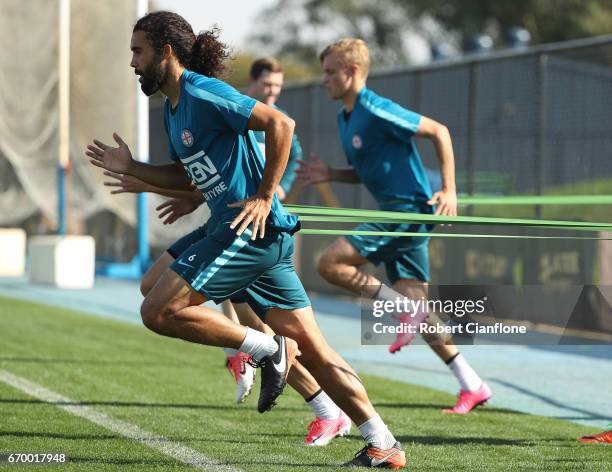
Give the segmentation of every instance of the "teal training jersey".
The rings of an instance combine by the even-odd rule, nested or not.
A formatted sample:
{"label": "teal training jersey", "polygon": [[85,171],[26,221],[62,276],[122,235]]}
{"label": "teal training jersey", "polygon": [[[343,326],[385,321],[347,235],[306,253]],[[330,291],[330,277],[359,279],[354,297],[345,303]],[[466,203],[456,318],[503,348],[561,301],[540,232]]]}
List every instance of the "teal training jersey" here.
{"label": "teal training jersey", "polygon": [[[211,212],[211,217],[220,224],[229,222],[240,212],[241,208],[229,208],[227,205],[255,195],[262,179],[264,161],[253,132],[247,130],[246,126],[256,101],[242,94],[222,81],[185,70],[180,79],[180,95],[177,107],[172,111],[170,101],[166,99],[164,109],[164,120],[169,139],[169,152],[171,159],[180,162],[196,186],[203,194]],[[286,213],[275,194],[269,217],[268,224],[280,231],[292,232],[297,228],[298,218]]]}
{"label": "teal training jersey", "polygon": [[[297,175],[296,174],[297,167],[299,166],[298,161],[302,159],[303,155],[301,144],[296,134],[294,134],[292,140],[289,158],[285,171],[279,183],[287,195],[292,187]],[[262,131],[254,131],[256,139],[260,146],[262,153],[265,158],[265,133]],[[287,112],[281,108],[274,105],[271,106],[280,111],[286,115],[289,116]]]}
{"label": "teal training jersey", "polygon": [[359,93],[353,110],[347,114],[343,107],[337,116],[341,143],[350,165],[352,165],[360,179],[378,202],[380,208],[384,210],[411,210],[416,206],[425,207],[432,194],[423,164],[412,138],[419,125],[421,116],[402,107],[390,100],[379,96],[365,87]]}

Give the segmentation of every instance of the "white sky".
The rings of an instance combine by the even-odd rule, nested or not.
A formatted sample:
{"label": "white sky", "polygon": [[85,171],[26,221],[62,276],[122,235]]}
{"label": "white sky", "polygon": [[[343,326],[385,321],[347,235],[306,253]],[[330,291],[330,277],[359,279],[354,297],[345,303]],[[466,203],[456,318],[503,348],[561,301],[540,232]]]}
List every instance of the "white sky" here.
{"label": "white sky", "polygon": [[276,0],[153,0],[156,8],[176,12],[185,18],[193,27],[195,32],[207,29],[216,23],[221,29],[221,39],[232,47],[247,49],[245,42],[246,37],[254,28],[253,22],[256,15],[264,8],[274,4]]}

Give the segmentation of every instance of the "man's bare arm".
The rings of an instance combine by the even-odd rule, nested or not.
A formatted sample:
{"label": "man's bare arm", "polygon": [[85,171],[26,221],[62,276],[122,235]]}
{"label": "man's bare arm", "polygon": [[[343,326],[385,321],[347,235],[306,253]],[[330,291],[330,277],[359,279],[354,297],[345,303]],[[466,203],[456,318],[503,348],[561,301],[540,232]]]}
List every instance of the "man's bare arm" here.
{"label": "man's bare arm", "polygon": [[348,183],[359,183],[360,181],[354,168],[334,169],[316,155],[311,154],[310,159],[298,161],[300,167],[296,169],[296,173],[300,179],[305,185],[309,185],[333,181]]}
{"label": "man's bare arm", "polygon": [[139,162],[134,160],[127,145],[117,133],[113,133],[113,137],[118,146],[114,147],[108,145],[96,139],[93,140],[93,144],[87,145],[87,150],[85,154],[90,157],[90,163],[107,171],[123,174],[131,175],[145,182],[161,188],[183,190],[191,190],[191,180],[178,163],[161,166],[155,166],[148,164]]}
{"label": "man's bare arm", "polygon": [[440,165],[442,188],[440,192],[436,192],[428,203],[431,205],[437,205],[436,214],[440,214],[446,216],[457,216],[457,202],[455,176],[455,166],[453,149],[450,134],[447,127],[427,117],[422,117],[415,135],[429,139],[433,142]]}
{"label": "man's bare arm", "polygon": [[251,130],[261,130],[265,132],[265,138],[266,160],[262,178],[257,194],[239,202],[231,203],[230,207],[242,207],[242,210],[229,226],[233,229],[238,226],[237,232],[239,236],[252,223],[253,227],[251,239],[255,239],[258,235],[263,238],[265,233],[265,222],[270,212],[273,198],[288,161],[292,138],[295,125],[294,121],[282,113],[257,101],[252,111],[246,127]]}
{"label": "man's bare arm", "polygon": [[191,192],[193,188],[192,182],[180,164],[177,163],[159,166],[133,161],[129,169],[128,174],[133,176],[157,188],[169,190],[175,190]]}
{"label": "man's bare arm", "polygon": [[350,167],[348,168],[344,168],[338,169],[334,168],[330,168],[330,173],[331,175],[330,180],[333,181],[347,183],[356,184],[361,182],[354,168]]}
{"label": "man's bare arm", "polygon": [[183,199],[189,200],[200,205],[204,198],[202,193],[192,184],[191,190],[176,190],[166,189],[149,184],[131,175],[114,173],[109,171],[105,171],[104,175],[114,180],[105,180],[104,185],[112,188],[110,194],[131,193],[140,193],[145,192],[156,193],[160,195],[172,198]]}

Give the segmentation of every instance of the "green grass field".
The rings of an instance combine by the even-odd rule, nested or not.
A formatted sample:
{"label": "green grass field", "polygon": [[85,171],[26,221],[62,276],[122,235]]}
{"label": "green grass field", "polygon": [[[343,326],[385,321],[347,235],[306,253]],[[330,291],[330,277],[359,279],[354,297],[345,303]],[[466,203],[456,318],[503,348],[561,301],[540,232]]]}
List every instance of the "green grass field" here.
{"label": "green grass field", "polygon": [[[334,470],[363,446],[356,428],[349,437],[337,439],[326,448],[308,448],[301,445],[311,414],[304,401],[288,388],[273,412],[261,415],[256,412],[256,392],[240,407],[233,403],[233,382],[223,366],[223,351],[154,335],[142,327],[0,297],[0,369],[29,380],[114,418],[127,422],[193,449],[211,458],[246,471],[295,470]],[[369,376],[363,378],[373,401],[391,429],[406,447],[409,470],[422,471],[597,471],[612,470],[612,448],[604,445],[585,445],[575,441],[576,437],[593,432],[591,427],[489,407],[481,409],[466,417],[445,417],[439,409],[452,403],[454,397],[429,389]],[[72,461],[65,465],[6,466],[6,470],[164,470],[190,470],[187,466],[137,442],[123,437],[0,382],[0,452],[50,452],[67,454]]]}

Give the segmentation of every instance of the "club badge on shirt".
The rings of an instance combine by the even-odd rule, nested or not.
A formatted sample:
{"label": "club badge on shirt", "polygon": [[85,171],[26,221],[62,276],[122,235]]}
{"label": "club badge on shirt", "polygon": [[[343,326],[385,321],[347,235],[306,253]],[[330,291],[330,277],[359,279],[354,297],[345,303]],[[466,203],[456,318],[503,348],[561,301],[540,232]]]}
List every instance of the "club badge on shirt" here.
{"label": "club badge on shirt", "polygon": [[360,136],[356,134],[352,137],[352,145],[354,149],[361,149],[362,145],[362,140]]}
{"label": "club badge on shirt", "polygon": [[187,147],[191,147],[194,143],[194,139],[192,133],[187,129],[183,129],[181,133],[181,139],[183,144]]}

